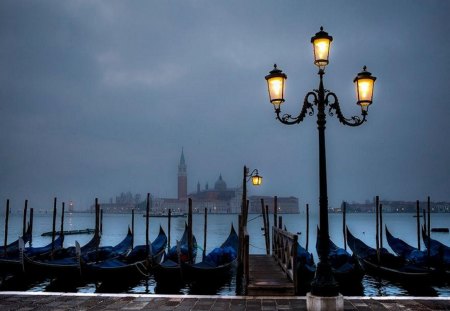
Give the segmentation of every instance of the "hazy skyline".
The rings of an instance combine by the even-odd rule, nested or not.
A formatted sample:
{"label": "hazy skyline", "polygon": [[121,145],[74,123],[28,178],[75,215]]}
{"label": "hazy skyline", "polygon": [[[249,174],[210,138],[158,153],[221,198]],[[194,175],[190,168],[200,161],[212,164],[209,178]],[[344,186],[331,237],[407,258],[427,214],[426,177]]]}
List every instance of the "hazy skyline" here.
{"label": "hazy skyline", "polygon": [[188,192],[196,191],[197,183],[213,185],[220,173],[230,188],[241,185],[243,165],[257,169],[264,178],[261,188],[249,187],[249,195],[257,194],[299,197],[301,208],[308,202],[313,209],[318,207],[318,138],[315,115],[294,126],[286,126],[276,121],[264,78],[276,63],[288,75],[286,100],[281,111],[297,115],[305,94],[318,86],[317,69],[314,65],[310,38],[322,27],[334,38],[324,80],[325,88],[337,93],[345,116],[360,115],[360,110],[356,103],[353,79],[365,64],[377,79],[373,104],[369,109],[368,121],[357,129],[344,126],[334,117],[327,116],[326,136],[329,204],[334,208],[343,200],[360,202],[379,194],[382,199],[425,200],[429,194],[433,201],[450,201],[449,139],[450,91],[449,40],[445,39],[450,30],[450,2],[442,0],[360,1],[186,1],[0,1],[0,211],[9,197],[14,208],[22,208],[24,199],[30,199],[30,207],[51,208],[54,195],[61,201],[73,200],[79,209],[91,204],[96,196],[105,201],[127,191],[143,194],[149,192],[160,197],[177,197],[177,166],[183,147],[188,169]]}

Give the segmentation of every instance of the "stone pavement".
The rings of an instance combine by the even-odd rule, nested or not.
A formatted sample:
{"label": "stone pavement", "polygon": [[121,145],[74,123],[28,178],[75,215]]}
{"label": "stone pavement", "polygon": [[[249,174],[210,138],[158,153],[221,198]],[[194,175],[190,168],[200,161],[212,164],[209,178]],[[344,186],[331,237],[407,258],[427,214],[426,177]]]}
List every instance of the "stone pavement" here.
{"label": "stone pavement", "polygon": [[[306,310],[306,297],[274,297],[238,296],[201,296],[137,294],[101,294],[22,292],[0,292],[0,311],[32,311],[87,310],[94,311],[101,310],[105,311],[112,310],[219,310]],[[434,297],[430,298],[416,297],[345,297],[344,310],[450,310],[450,297],[443,298]]]}

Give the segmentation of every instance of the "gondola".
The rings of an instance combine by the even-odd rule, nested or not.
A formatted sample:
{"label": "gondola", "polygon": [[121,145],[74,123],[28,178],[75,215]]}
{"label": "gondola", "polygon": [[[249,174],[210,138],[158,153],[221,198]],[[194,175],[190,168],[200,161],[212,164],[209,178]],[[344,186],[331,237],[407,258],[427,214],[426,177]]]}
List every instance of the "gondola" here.
{"label": "gondola", "polygon": [[167,237],[161,226],[159,232],[159,233],[155,240],[151,244],[148,253],[146,245],[139,245],[134,247],[130,253],[125,256],[120,256],[116,258],[110,259],[95,263],[81,263],[81,270],[85,278],[108,283],[120,281],[122,282],[138,280],[149,275],[152,266],[156,263],[160,263],[164,253],[167,243]]}
{"label": "gondola", "polygon": [[297,283],[299,288],[307,290],[309,289],[311,282],[314,277],[316,270],[316,266],[313,255],[309,252],[297,242]]}
{"label": "gondola", "polygon": [[430,284],[435,276],[433,271],[417,265],[408,262],[402,258],[388,252],[385,248],[381,248],[378,255],[376,249],[370,247],[363,242],[352,235],[348,228],[346,228],[347,234],[347,241],[348,245],[352,251],[357,257],[359,262],[366,273],[376,277],[381,277],[393,281],[409,285],[421,285]]}
{"label": "gondola", "polygon": [[121,242],[114,246],[103,246],[96,249],[84,253],[81,258],[83,262],[97,262],[106,260],[111,258],[115,258],[121,256],[123,256],[129,253],[132,247],[134,237],[129,227],[127,234]]}
{"label": "gondola", "polygon": [[[450,247],[434,239],[429,238],[424,228],[422,228],[422,236],[424,244],[429,248],[430,258],[430,264],[440,271],[444,270],[446,274],[447,279],[450,279]],[[428,257],[428,250],[423,252],[426,252]]]}
{"label": "gondola", "polygon": [[180,263],[184,263],[190,261],[195,261],[197,253],[197,244],[196,239],[194,235],[192,236],[193,240],[192,259],[189,255],[188,238],[188,227],[189,226],[185,225],[185,229],[180,241],[178,241],[176,246],[171,247],[165,255],[164,253],[164,259],[161,263],[154,266],[153,270],[155,278],[159,287],[177,287],[184,282],[184,277],[183,279]]}
{"label": "gondola", "polygon": [[232,224],[228,238],[218,247],[213,250],[200,262],[192,264],[188,263],[182,263],[183,276],[189,281],[193,283],[202,283],[209,282],[207,283],[215,282],[219,283],[222,282],[231,276],[232,268],[236,265],[238,248],[239,243],[237,234]]}
{"label": "gondola", "polygon": [[128,232],[125,238],[120,243],[113,247],[108,246],[104,247],[98,247],[100,238],[96,233],[94,236],[86,245],[78,249],[77,246],[74,248],[63,249],[58,251],[48,259],[33,259],[24,254],[23,255],[24,268],[26,272],[36,273],[40,276],[43,276],[51,278],[70,279],[74,280],[81,278],[81,271],[80,266],[81,258],[83,257],[84,262],[103,260],[125,254],[130,250],[132,243],[132,234],[130,229],[128,227]]}
{"label": "gondola", "polygon": [[12,274],[21,274],[25,271],[22,264],[21,253],[23,251],[28,257],[33,258],[42,257],[46,256],[52,252],[52,249],[55,250],[62,248],[63,242],[63,236],[58,236],[53,243],[49,243],[48,245],[40,247],[27,247],[22,250],[20,246],[20,244],[24,245],[25,243],[19,239],[19,248],[17,252],[12,252],[5,256],[0,257],[0,272],[6,272]]}
{"label": "gondola", "polygon": [[[339,247],[329,238],[329,260],[334,278],[338,283],[342,287],[355,286],[356,284],[360,284],[364,275],[364,272],[359,262],[356,257],[351,255],[344,249]],[[317,232],[317,236],[316,249],[319,253],[320,241],[320,230],[318,227]]]}
{"label": "gondola", "polygon": [[388,243],[391,248],[394,252],[394,253],[408,261],[413,263],[426,265],[428,263],[427,256],[427,251],[421,251],[405,242],[399,238],[394,237],[388,229],[389,228],[385,227],[386,237]]}
{"label": "gondola", "polygon": [[[0,256],[4,257],[9,255],[10,254],[17,254],[19,251],[19,239],[17,239],[6,246],[6,250],[5,252],[5,247],[4,245],[0,246]],[[32,235],[32,229],[30,225],[29,224],[25,233],[21,238],[23,240],[24,244],[28,243],[31,239]]]}

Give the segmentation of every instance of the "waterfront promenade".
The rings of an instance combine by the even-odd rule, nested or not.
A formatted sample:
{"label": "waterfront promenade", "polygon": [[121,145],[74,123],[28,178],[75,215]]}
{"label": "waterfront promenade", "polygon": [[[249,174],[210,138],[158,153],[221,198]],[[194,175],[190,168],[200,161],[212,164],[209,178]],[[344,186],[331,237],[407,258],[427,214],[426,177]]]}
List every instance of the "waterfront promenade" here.
{"label": "waterfront promenade", "polygon": [[[95,311],[100,310],[104,311],[111,310],[218,310],[256,310],[306,310],[306,300],[304,296],[294,297],[268,297],[246,296],[198,296],[176,295],[132,294],[101,294],[22,292],[0,292],[0,311],[35,311],[86,310]],[[450,298],[446,297],[435,298],[413,297],[345,297],[344,310],[416,310],[450,310]]]}

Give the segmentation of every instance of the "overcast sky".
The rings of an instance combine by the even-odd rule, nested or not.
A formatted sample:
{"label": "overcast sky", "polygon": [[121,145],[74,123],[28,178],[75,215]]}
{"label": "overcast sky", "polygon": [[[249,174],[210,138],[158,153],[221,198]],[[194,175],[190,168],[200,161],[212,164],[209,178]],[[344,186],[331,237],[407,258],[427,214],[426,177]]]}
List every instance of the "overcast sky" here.
{"label": "overcast sky", "polygon": [[318,137],[315,114],[298,125],[287,126],[278,122],[269,101],[264,77],[276,63],[288,75],[286,101],[281,111],[297,115],[306,92],[318,87],[317,69],[314,64],[310,39],[322,26],[334,38],[325,77],[325,88],[337,93],[346,116],[361,114],[355,99],[353,79],[365,64],[376,78],[374,103],[369,108],[368,122],[357,128],[342,126],[335,117],[328,116],[326,129],[329,203],[337,207],[342,200],[361,201],[380,195],[382,199],[415,200],[430,197],[436,201],[450,201],[450,102],[450,39],[450,2],[446,0],[362,1],[115,1],[4,1],[0,1],[0,208],[9,197],[14,208],[22,208],[24,199],[30,199],[30,207],[51,208],[54,195],[64,201],[73,200],[77,207],[87,207],[97,197],[104,201],[125,191],[144,194],[148,192],[160,197],[177,197],[177,166],[183,146],[188,169],[188,191],[195,191],[197,183],[213,185],[220,173],[230,187],[241,184],[243,165],[258,169],[265,182],[259,189],[249,187],[249,194],[298,196],[301,205],[318,206]]}

